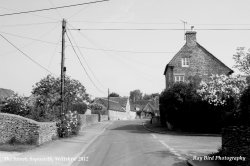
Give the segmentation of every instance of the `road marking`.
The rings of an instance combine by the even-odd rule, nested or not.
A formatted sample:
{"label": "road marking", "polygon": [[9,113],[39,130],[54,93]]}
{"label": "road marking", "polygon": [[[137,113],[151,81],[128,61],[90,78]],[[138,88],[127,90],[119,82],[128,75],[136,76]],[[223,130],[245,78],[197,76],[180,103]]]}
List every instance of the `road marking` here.
{"label": "road marking", "polygon": [[153,134],[151,134],[155,140],[157,137]]}
{"label": "road marking", "polygon": [[187,160],[180,155],[182,154],[180,154],[175,150],[168,145],[162,140],[159,140],[159,142],[163,145],[173,154],[179,157],[178,158],[178,159],[185,160]]}

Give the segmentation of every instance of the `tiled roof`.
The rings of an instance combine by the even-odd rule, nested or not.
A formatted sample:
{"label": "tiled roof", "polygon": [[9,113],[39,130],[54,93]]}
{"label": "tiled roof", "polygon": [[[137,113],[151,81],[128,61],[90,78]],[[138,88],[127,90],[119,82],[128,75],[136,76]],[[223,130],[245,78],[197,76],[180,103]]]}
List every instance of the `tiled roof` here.
{"label": "tiled roof", "polygon": [[130,107],[131,111],[136,111],[136,107],[140,109],[141,110],[143,110],[146,105],[149,101],[150,100],[141,100],[133,102],[134,101],[130,100]]}
{"label": "tiled roof", "polygon": [[121,106],[125,108],[127,104],[128,98],[126,97],[110,97],[110,101],[114,101],[119,103]]}
{"label": "tiled roof", "polygon": [[[109,109],[112,110],[116,111],[125,112],[125,107],[124,107],[118,102],[120,100],[116,99],[117,101],[114,101],[114,100],[110,98],[109,103]],[[101,104],[107,108],[108,108],[108,99],[106,98],[98,98],[93,102]],[[122,99],[121,101],[123,101]]]}

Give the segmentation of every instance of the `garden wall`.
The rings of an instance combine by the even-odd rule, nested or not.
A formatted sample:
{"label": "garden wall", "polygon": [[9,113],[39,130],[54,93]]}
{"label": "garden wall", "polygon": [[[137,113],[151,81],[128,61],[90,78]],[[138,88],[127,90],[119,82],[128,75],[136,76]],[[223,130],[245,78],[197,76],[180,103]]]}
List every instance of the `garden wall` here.
{"label": "garden wall", "polygon": [[22,143],[30,143],[34,144],[39,145],[52,140],[53,139],[57,138],[57,129],[56,122],[38,122],[31,119],[25,118],[17,115],[4,113],[0,113],[0,143],[6,143],[12,139],[14,139],[19,142]]}
{"label": "garden wall", "polygon": [[237,157],[246,157],[246,161],[232,161],[232,163],[236,166],[249,166],[250,164],[250,127],[246,127],[242,126],[241,127],[235,126],[229,126],[231,127],[224,128],[222,131],[222,154],[226,156]]}

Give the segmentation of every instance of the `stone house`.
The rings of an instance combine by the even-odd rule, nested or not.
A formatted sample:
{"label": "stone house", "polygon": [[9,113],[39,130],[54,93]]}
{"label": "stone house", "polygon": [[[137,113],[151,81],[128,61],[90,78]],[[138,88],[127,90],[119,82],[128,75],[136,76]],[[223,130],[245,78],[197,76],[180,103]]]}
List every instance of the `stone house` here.
{"label": "stone house", "polygon": [[186,37],[186,42],[185,44],[180,50],[171,60],[166,66],[164,73],[166,82],[166,89],[170,87],[176,82],[187,82],[192,80],[190,79],[198,78],[203,81],[207,81],[212,74],[217,74],[221,75],[222,74],[229,75],[233,73],[233,70],[228,67],[222,62],[213,55],[197,42],[196,37],[196,32],[194,31],[188,31],[185,33]]}
{"label": "stone house", "polygon": [[154,98],[149,101],[146,105],[143,110],[144,112],[155,116],[159,116],[160,115],[159,108],[159,98],[158,96]]}
{"label": "stone house", "polygon": [[103,104],[102,105],[107,108],[107,113],[109,117],[110,120],[124,120],[135,119],[136,115],[136,112],[132,111],[131,111],[130,107],[130,103],[129,98],[125,97],[110,97],[108,101],[108,98],[97,98],[95,101],[95,103]]}

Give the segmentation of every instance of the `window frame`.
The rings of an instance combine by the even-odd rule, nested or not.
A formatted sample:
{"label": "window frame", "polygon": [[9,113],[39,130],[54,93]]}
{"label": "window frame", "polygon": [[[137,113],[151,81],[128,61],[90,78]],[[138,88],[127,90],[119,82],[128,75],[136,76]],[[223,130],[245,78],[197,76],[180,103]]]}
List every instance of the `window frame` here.
{"label": "window frame", "polygon": [[175,84],[177,82],[185,82],[185,75],[181,74],[178,74],[174,75],[174,80]]}
{"label": "window frame", "polygon": [[189,67],[190,63],[190,58],[189,57],[185,57],[181,59],[182,67]]}

